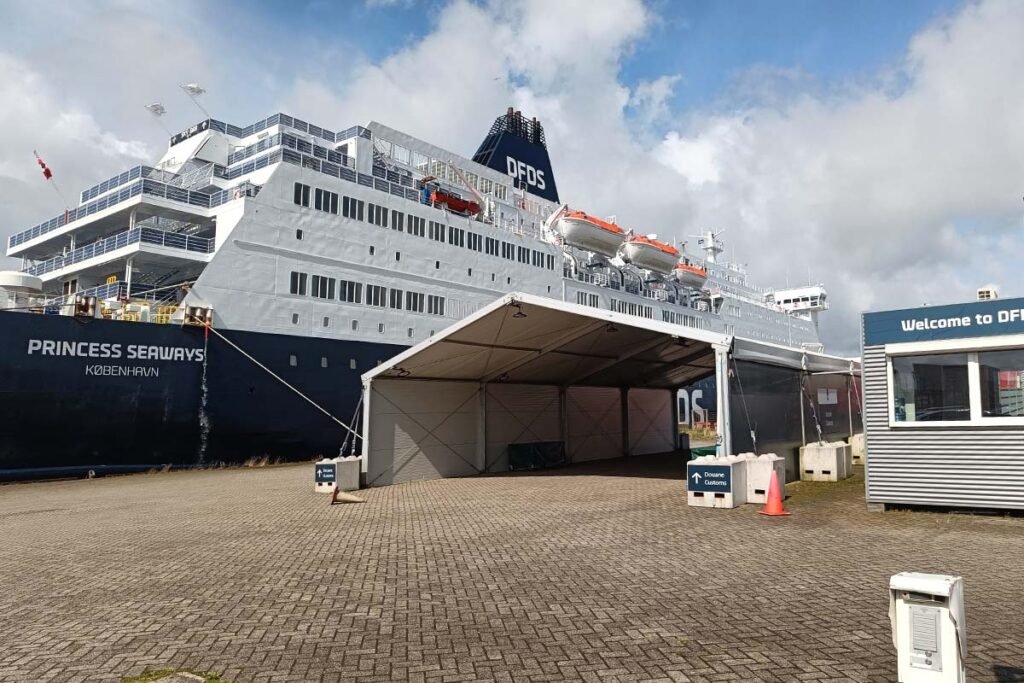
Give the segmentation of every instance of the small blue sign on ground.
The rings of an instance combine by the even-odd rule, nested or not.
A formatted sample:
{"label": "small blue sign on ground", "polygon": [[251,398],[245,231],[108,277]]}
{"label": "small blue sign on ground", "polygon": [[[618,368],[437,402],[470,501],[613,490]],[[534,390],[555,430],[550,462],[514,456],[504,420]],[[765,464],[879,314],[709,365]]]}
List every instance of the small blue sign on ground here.
{"label": "small blue sign on ground", "polygon": [[336,465],[332,463],[333,464],[319,464],[315,466],[315,483],[319,484],[324,483],[332,483],[336,482]]}
{"label": "small blue sign on ground", "polygon": [[687,469],[687,489],[692,492],[719,493],[730,493],[732,487],[731,476],[732,468],[727,465],[705,465],[700,463],[694,464],[690,463]]}

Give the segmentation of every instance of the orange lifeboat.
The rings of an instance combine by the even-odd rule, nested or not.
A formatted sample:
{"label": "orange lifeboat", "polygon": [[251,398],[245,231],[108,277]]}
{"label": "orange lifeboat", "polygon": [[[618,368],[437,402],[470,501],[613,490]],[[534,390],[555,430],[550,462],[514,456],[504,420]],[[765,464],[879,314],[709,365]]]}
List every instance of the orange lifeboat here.
{"label": "orange lifeboat", "polygon": [[670,244],[645,236],[632,236],[627,239],[620,249],[620,255],[623,260],[637,267],[665,274],[671,274],[680,256],[680,251]]}
{"label": "orange lifeboat", "polygon": [[707,271],[702,267],[688,263],[680,263],[675,266],[673,273],[674,277],[680,284],[697,289],[702,288],[708,279]]}
{"label": "orange lifeboat", "polygon": [[435,206],[443,205],[447,206],[448,210],[458,214],[471,216],[480,213],[480,207],[477,202],[466,200],[438,188],[434,189],[430,192],[430,201]]}
{"label": "orange lifeboat", "polygon": [[577,210],[565,212],[556,222],[554,230],[566,244],[609,257],[614,256],[626,237],[625,231],[613,222],[606,221]]}

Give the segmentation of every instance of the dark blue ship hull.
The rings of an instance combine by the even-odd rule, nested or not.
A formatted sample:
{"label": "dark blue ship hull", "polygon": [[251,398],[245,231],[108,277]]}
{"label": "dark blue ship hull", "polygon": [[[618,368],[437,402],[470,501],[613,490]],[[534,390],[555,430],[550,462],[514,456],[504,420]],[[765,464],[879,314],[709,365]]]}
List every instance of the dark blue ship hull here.
{"label": "dark blue ship hull", "polygon": [[[87,471],[131,471],[163,466],[181,467],[243,462],[255,456],[294,461],[336,455],[347,434],[344,429],[225,341],[199,327],[124,322],[0,311],[0,479],[82,474]],[[361,392],[360,374],[402,350],[405,346],[223,330],[217,331],[343,422],[350,423]]]}

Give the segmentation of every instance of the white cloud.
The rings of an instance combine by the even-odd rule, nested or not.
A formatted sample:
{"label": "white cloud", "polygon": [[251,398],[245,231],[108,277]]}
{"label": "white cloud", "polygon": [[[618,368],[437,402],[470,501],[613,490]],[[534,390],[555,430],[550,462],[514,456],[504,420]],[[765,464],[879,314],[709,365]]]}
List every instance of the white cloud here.
{"label": "white cloud", "polygon": [[902,87],[894,93],[886,80],[875,86],[856,84],[830,97],[799,95],[773,107],[760,106],[726,117],[700,117],[686,134],[669,133],[654,154],[689,180],[687,194],[699,222],[734,227],[732,241],[753,245],[758,255],[751,271],[777,281],[791,269],[791,279],[804,280],[807,267],[830,288],[834,309],[823,318],[826,341],[847,351],[855,351],[859,310],[969,299],[978,287],[999,272],[1005,294],[1022,293],[1024,276],[1011,264],[1020,245],[1022,179],[1024,175],[1024,91],[1013,86],[1024,67],[1024,5],[994,0],[966,6],[960,13],[921,32],[910,45],[904,63],[896,68]]}
{"label": "white cloud", "polygon": [[640,82],[633,90],[630,98],[629,105],[636,113],[636,117],[642,126],[649,127],[662,122],[669,116],[669,100],[673,94],[676,86],[682,77],[678,74],[660,76],[652,80]]}
{"label": "white cloud", "polygon": [[[102,127],[90,113],[74,103],[64,102],[32,65],[8,55],[0,54],[0,100],[5,103],[0,112],[0,203],[4,208],[3,235],[29,227],[34,223],[59,214],[63,211],[62,201],[54,191],[54,184],[61,188],[66,199],[73,206],[77,204],[78,191],[88,185],[122,170],[128,165],[150,160],[154,152],[143,142],[122,138]],[[33,155],[37,149],[54,174],[54,181],[45,181]]]}

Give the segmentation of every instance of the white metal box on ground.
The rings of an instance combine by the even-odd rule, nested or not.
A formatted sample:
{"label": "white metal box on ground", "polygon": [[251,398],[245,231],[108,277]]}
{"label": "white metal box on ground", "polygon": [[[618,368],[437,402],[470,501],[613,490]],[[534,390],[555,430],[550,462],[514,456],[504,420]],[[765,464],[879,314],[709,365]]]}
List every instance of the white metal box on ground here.
{"label": "white metal box on ground", "polygon": [[964,664],[966,656],[966,629],[962,577],[905,572],[890,577],[890,602],[889,613],[894,645],[898,652],[898,683],[962,683],[966,680]]}
{"label": "white metal box on ground", "polygon": [[845,479],[852,474],[852,464],[849,445],[843,442],[835,442],[831,443],[821,442],[813,444],[808,444],[800,448],[800,480],[805,481],[834,482]]}
{"label": "white metal box on ground", "polygon": [[747,461],[739,456],[728,456],[724,457],[704,456],[693,460],[687,463],[687,493],[688,505],[701,507],[734,508],[746,502],[746,481]]}
{"label": "white metal box on ground", "polygon": [[858,465],[864,465],[866,457],[866,445],[864,432],[850,436],[848,440],[851,453],[850,453],[853,464]]}
{"label": "white metal box on ground", "polygon": [[746,503],[765,504],[767,500],[767,494],[771,478],[772,472],[776,473],[780,486],[785,486],[786,472],[785,459],[773,453],[767,453],[747,460],[747,472],[746,476],[747,490]]}

